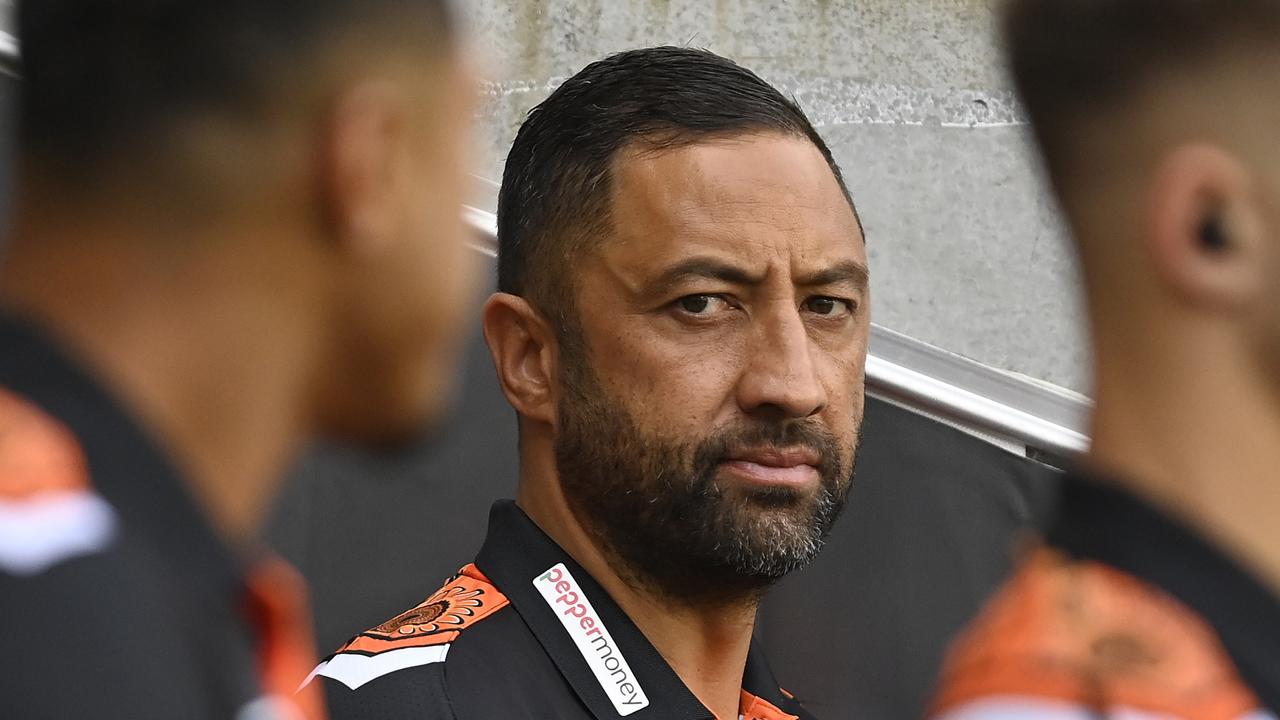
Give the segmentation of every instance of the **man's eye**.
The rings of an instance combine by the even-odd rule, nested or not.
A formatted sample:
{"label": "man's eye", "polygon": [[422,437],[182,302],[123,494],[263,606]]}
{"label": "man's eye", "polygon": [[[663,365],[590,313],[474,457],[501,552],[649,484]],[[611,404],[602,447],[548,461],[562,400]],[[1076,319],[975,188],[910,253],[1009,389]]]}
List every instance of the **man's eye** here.
{"label": "man's eye", "polygon": [[725,299],[712,295],[691,295],[679,299],[676,304],[679,309],[686,313],[693,315],[707,315],[719,309],[726,305]]}
{"label": "man's eye", "polygon": [[806,301],[805,308],[809,311],[815,314],[826,317],[835,317],[852,312],[853,308],[852,302],[836,298],[821,296],[812,298]]}

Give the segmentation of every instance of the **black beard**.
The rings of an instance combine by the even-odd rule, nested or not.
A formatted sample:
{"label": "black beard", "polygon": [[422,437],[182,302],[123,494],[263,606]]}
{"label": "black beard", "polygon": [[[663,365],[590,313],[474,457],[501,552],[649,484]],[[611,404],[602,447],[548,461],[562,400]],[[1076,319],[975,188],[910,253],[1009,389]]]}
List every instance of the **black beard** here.
{"label": "black beard", "polygon": [[[818,555],[831,528],[845,504],[852,482],[857,446],[843,448],[823,425],[813,419],[776,422],[753,421],[718,430],[707,437],[683,443],[643,432],[622,402],[609,398],[589,367],[566,368],[554,449],[560,481],[571,510],[596,541],[624,580],[686,605],[713,605],[754,600],[778,579],[807,565]],[[732,449],[758,446],[805,447],[818,453],[821,482],[816,492],[782,488],[746,488],[718,481],[717,470]]]}

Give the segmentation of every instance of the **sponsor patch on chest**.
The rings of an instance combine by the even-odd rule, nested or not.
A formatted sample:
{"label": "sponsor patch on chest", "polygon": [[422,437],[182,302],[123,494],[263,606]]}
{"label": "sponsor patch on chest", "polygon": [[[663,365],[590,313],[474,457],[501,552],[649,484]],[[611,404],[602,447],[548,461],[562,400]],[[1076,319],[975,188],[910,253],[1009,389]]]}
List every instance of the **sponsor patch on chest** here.
{"label": "sponsor patch on chest", "polygon": [[558,617],[620,716],[627,716],[648,706],[648,699],[619,648],[576,581],[564,564],[559,563],[533,579],[533,584]]}

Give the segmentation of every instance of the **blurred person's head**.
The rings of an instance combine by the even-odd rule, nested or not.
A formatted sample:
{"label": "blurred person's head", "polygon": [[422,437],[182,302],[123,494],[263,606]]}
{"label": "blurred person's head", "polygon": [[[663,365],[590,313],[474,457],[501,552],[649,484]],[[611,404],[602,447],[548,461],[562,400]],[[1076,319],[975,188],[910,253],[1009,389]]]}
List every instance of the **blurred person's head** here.
{"label": "blurred person's head", "polygon": [[[1051,180],[1077,238],[1097,346],[1099,399],[1142,393],[1185,398],[1193,386],[1209,381],[1238,385],[1237,396],[1269,396],[1273,406],[1280,406],[1280,0],[1013,0],[1005,18],[1005,35],[1013,76],[1032,123]],[[1227,403],[1235,400],[1220,387],[1204,393]]]}
{"label": "blurred person's head", "polygon": [[[383,442],[411,436],[422,423],[435,419],[447,397],[471,275],[460,213],[473,89],[445,0],[295,0],[37,0],[18,4],[21,45],[20,188],[14,258],[38,252],[109,258],[113,252],[144,259],[132,278],[226,271],[225,290],[268,288],[272,297],[259,304],[227,302],[207,319],[212,329],[241,312],[275,315],[309,344],[310,360],[293,371],[311,394],[304,421],[315,430],[359,441]],[[285,342],[283,335],[254,340],[266,344]]]}
{"label": "blurred person's head", "polygon": [[505,393],[519,414],[522,464],[520,502],[536,519],[573,518],[623,577],[672,597],[714,600],[752,594],[815,557],[850,490],[863,413],[863,372],[869,329],[867,261],[860,222],[832,154],[799,108],[752,72],[706,51],[666,47],[623,52],[587,66],[529,114],[508,156],[499,202],[499,290],[486,307],[485,330]]}

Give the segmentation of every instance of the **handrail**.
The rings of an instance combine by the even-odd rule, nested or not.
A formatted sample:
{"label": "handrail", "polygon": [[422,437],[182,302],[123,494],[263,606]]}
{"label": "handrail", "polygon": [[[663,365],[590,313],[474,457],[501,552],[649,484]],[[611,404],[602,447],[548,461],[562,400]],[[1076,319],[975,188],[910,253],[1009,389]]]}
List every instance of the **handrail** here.
{"label": "handrail", "polygon": [[[873,326],[866,373],[869,392],[917,411],[936,416],[982,435],[993,435],[1055,456],[1070,457],[1086,451],[1090,441],[1084,429],[1090,406],[1088,399],[1072,392],[988,367],[967,358],[946,352],[880,326]],[[914,364],[895,362],[888,358],[903,351],[915,355],[928,354],[930,361]],[[965,384],[976,375],[982,382]]]}
{"label": "handrail", "polygon": [[14,16],[16,12],[15,0],[0,0],[0,72],[11,75],[16,75],[20,56],[20,49],[15,27],[16,18]]}
{"label": "handrail", "polygon": [[[921,342],[878,325],[873,325],[866,371],[868,393],[984,436],[989,436],[1054,455],[1069,457],[1087,450],[1089,440],[1084,428],[1090,404],[1087,398],[1067,390],[999,370]],[[492,212],[466,205],[463,216],[478,235],[471,247],[489,256],[496,256],[496,217]]]}

